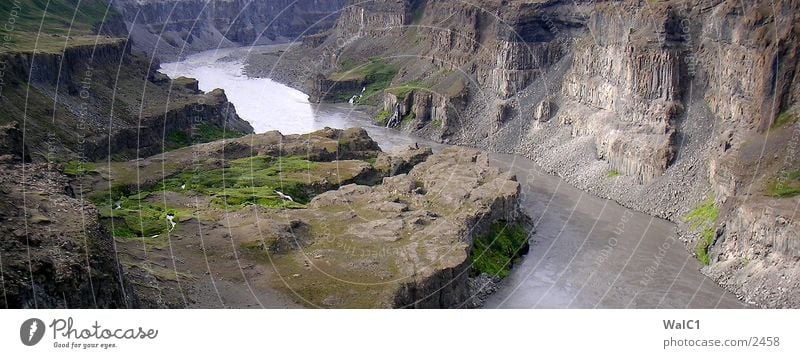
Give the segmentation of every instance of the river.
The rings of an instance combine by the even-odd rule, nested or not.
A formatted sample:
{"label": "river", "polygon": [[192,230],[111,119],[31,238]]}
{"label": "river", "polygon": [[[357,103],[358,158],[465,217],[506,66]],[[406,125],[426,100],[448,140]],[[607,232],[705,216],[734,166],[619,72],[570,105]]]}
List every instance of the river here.
{"label": "river", "polygon": [[[498,292],[490,297],[485,306],[489,308],[740,308],[746,305],[699,272],[700,264],[691,256],[677,236],[674,224],[642,213],[629,210],[609,200],[603,199],[577,189],[561,179],[541,171],[532,161],[520,156],[493,153],[492,164],[515,173],[522,186],[522,206],[536,224],[530,252],[503,282]],[[184,76],[198,78],[201,91],[223,88],[241,117],[249,121],[257,132],[278,130],[285,134],[305,133],[326,127],[342,128],[363,126],[383,150],[418,143],[440,149],[442,145],[374,125],[366,114],[347,104],[311,104],[304,93],[266,78],[251,78],[243,74],[244,61],[251,48],[213,50],[193,55],[180,62],[162,64],[162,71],[171,77]]]}

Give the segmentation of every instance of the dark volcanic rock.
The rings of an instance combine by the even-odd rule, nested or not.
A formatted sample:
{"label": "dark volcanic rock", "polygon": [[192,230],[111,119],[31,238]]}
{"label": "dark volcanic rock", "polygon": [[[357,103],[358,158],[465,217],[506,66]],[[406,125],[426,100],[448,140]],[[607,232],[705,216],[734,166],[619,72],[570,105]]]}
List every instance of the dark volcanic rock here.
{"label": "dark volcanic rock", "polygon": [[72,192],[65,177],[44,164],[28,164],[23,172],[20,164],[0,164],[0,220],[4,223],[0,227],[0,264],[2,268],[3,295],[0,299],[0,308],[130,308],[136,306],[136,300],[117,261],[112,237],[99,223],[97,211],[91,204],[67,195]]}

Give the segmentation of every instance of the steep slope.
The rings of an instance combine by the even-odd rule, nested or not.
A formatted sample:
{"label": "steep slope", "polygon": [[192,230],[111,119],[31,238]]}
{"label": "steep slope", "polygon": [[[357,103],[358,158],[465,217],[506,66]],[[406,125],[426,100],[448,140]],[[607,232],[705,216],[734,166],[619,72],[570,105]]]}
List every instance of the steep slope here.
{"label": "steep slope", "polygon": [[335,22],[338,16],[338,12],[345,4],[345,0],[277,0],[209,0],[112,0],[113,6],[122,16],[133,41],[135,49],[154,55],[164,60],[174,58],[196,51],[237,45],[265,44],[291,41],[305,35],[311,35],[330,28]]}
{"label": "steep slope", "polygon": [[105,1],[64,1],[48,2],[17,0],[0,5],[0,17],[5,21],[0,46],[0,181],[0,215],[3,219],[0,243],[0,278],[4,292],[0,308],[95,308],[136,307],[139,303],[119,263],[112,234],[101,223],[97,208],[85,198],[79,185],[73,185],[74,178],[92,171],[88,160],[137,158],[188,145],[253,132],[249,124],[239,118],[221,90],[204,93],[198,90],[197,80],[184,78],[170,79],[156,72],[157,64],[131,53],[127,40],[102,35],[119,31],[120,20]]}
{"label": "steep slope", "polygon": [[[800,285],[797,268],[796,206],[798,161],[796,157],[798,80],[798,1],[743,3],[729,0],[633,1],[508,1],[474,0],[463,2],[373,0],[349,3],[331,33],[296,50],[307,57],[308,68],[322,68],[303,85],[314,100],[337,101],[353,98],[355,102],[376,105],[376,121],[442,141],[470,145],[529,156],[547,170],[564,177],[577,186],[628,206],[684,224],[687,244],[701,261],[712,264],[706,271],[742,297],[759,305],[797,307]],[[696,213],[710,199],[710,217],[698,225]],[[280,72],[281,64],[274,64],[270,70]],[[741,269],[746,258],[749,269]]]}
{"label": "steep slope", "polygon": [[131,308],[138,303],[118,263],[112,237],[100,224],[96,210],[74,194],[79,191],[71,186],[67,177],[49,167],[48,163],[32,163],[25,157],[21,131],[16,125],[0,126],[0,146],[3,154],[0,158],[0,212],[4,223],[0,227],[0,269],[3,291],[0,308]]}

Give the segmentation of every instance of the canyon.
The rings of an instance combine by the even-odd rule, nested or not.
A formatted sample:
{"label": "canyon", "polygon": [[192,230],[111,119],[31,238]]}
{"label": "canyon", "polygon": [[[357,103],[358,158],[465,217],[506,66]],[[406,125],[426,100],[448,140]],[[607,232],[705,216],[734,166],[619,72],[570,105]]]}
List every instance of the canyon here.
{"label": "canyon", "polygon": [[[681,243],[702,264],[701,272],[748,304],[772,308],[800,307],[800,275],[797,213],[800,188],[798,92],[798,2],[710,0],[650,1],[473,0],[457,2],[419,0],[293,1],[114,0],[109,3],[89,1],[109,15],[82,34],[53,34],[56,47],[33,51],[22,48],[2,51],[2,136],[3,196],[10,203],[34,199],[36,212],[8,207],[2,210],[15,227],[36,220],[29,233],[3,229],[19,240],[3,242],[4,285],[14,285],[4,307],[87,307],[247,307],[254,300],[263,307],[469,307],[481,305],[486,287],[497,283],[485,273],[470,272],[471,252],[480,238],[499,234],[494,225],[533,232],[532,224],[519,207],[520,191],[516,177],[493,167],[485,152],[412,148],[384,154],[367,133],[326,129],[303,135],[255,132],[221,90],[200,91],[198,80],[159,73],[160,61],[178,60],[199,51],[223,47],[290,42],[287,46],[249,51],[242,70],[249,77],[267,77],[306,92],[312,102],[350,103],[368,113],[378,126],[398,129],[397,135],[523,156],[583,191],[677,224]],[[193,187],[185,170],[235,171],[255,160],[265,174],[291,164],[331,170],[294,178],[290,189],[275,187],[269,174],[263,191],[221,193],[214,187]],[[362,273],[387,284],[354,289],[318,273],[329,271],[346,278]],[[208,238],[219,280],[199,280],[209,274],[206,247],[189,242],[198,227]],[[347,234],[349,249],[378,252],[349,263],[329,238]],[[21,249],[34,248],[38,278],[27,284]],[[120,215],[146,213],[155,220],[114,227]],[[67,218],[90,217],[83,230],[51,215],[54,210]],[[403,242],[388,261],[377,246],[391,246]],[[275,189],[299,199],[296,207],[275,195]],[[286,275],[268,272],[274,254]],[[349,231],[338,227],[321,232],[324,221],[356,228]],[[234,275],[258,286],[244,292]],[[442,177],[446,167],[457,178],[450,187]],[[176,219],[176,231],[165,227],[164,214]],[[365,231],[389,244],[378,245],[362,235]],[[67,300],[58,296],[72,289],[83,293]],[[709,299],[735,306],[723,294]],[[268,240],[250,240],[267,228]],[[63,249],[55,260],[48,259],[56,245]],[[185,247],[173,250],[171,234]],[[93,257],[81,263],[91,243]],[[163,194],[153,189],[157,185],[169,187]],[[65,226],[63,235],[50,234]]]}
{"label": "canyon", "polygon": [[339,12],[345,5],[345,0],[302,0],[298,1],[280,0],[231,1],[175,0],[166,1],[156,0],[135,1],[127,0],[113,0],[111,3],[127,29],[127,33],[118,35],[128,35],[133,42],[135,50],[145,54],[156,54],[162,60],[174,60],[193,52],[215,48],[224,47],[287,42],[328,29],[335,23]]}
{"label": "canyon", "polygon": [[[371,105],[377,122],[434,140],[524,155],[580,188],[630,207],[679,223],[686,246],[706,265],[704,272],[748,302],[767,307],[797,307],[800,285],[797,244],[797,175],[800,164],[797,154],[798,44],[798,2],[744,4],[733,1],[475,1],[459,2],[374,0],[347,4],[334,28],[279,55],[253,54],[248,73],[281,78],[284,71],[296,78],[288,83],[306,90],[315,101],[342,101],[355,95],[359,104]],[[287,63],[307,69],[305,77],[284,68]]]}

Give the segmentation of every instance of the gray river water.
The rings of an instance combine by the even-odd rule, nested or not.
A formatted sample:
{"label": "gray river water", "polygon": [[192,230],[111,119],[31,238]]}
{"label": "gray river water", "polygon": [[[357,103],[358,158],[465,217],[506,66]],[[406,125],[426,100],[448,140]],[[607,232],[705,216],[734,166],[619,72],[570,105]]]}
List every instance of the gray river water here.
{"label": "gray river water", "polygon": [[[486,308],[741,308],[745,304],[699,272],[700,265],[689,253],[677,237],[674,224],[642,213],[629,210],[615,203],[578,190],[558,177],[542,172],[531,160],[515,155],[496,154],[491,156],[492,164],[514,172],[522,185],[522,206],[536,224],[530,252],[503,282],[500,290],[489,299]],[[326,127],[342,128],[363,126],[384,151],[418,142],[438,149],[441,145],[372,124],[367,115],[350,105],[311,104],[303,93],[266,78],[250,78],[243,74],[243,61],[250,48],[214,50],[194,55],[180,62],[163,64],[161,71],[173,77],[184,76],[198,78],[201,90],[223,89],[241,117],[251,123],[257,132],[278,130],[285,134],[305,133]]]}

